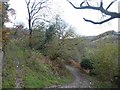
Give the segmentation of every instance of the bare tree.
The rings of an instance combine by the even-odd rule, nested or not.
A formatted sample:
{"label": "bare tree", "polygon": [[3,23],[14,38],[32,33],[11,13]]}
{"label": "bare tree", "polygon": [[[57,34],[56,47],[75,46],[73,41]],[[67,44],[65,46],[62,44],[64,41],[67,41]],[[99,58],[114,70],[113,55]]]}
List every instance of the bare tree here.
{"label": "bare tree", "polygon": [[41,11],[45,8],[47,8],[47,4],[46,3],[50,0],[25,0],[27,6],[28,14],[28,19],[29,33],[29,47],[32,48],[32,35],[33,29],[32,28],[34,25],[36,21],[40,19],[45,20],[45,19],[40,17],[40,11]]}
{"label": "bare tree", "polygon": [[79,7],[75,6],[73,3],[68,0],[67,1],[76,9],[88,9],[100,11],[102,14],[102,16],[110,16],[110,17],[102,21],[98,22],[93,21],[85,18],[83,18],[85,21],[90,22],[94,24],[102,24],[116,18],[120,18],[120,13],[108,11],[108,9],[112,6],[115,1],[116,1],[118,0],[111,1],[107,7],[108,8],[104,8],[103,5],[103,1],[102,0],[98,3],[100,3],[99,6],[90,5],[89,0],[85,0],[82,2],[81,2]]}

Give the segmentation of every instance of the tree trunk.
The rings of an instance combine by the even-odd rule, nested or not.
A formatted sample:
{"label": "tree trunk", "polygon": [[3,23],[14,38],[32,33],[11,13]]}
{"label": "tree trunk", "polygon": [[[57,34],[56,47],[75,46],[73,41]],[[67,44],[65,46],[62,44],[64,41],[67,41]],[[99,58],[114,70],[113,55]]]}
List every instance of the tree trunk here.
{"label": "tree trunk", "polygon": [[29,46],[32,50],[32,33],[31,22],[30,13],[29,16],[29,21],[28,19],[29,27]]}
{"label": "tree trunk", "polygon": [[30,29],[29,38],[29,46],[32,50],[32,29]]}

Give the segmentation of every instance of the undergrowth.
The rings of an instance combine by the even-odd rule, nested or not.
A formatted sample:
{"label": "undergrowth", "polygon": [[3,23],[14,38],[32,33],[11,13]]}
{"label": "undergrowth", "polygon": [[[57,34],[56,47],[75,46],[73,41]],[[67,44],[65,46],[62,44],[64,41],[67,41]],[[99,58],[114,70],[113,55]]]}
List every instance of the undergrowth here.
{"label": "undergrowth", "polygon": [[88,76],[87,74],[86,78],[90,81],[91,81],[92,84],[90,85],[94,88],[116,88],[116,86],[112,83],[109,81],[101,81],[96,78],[92,76]]}

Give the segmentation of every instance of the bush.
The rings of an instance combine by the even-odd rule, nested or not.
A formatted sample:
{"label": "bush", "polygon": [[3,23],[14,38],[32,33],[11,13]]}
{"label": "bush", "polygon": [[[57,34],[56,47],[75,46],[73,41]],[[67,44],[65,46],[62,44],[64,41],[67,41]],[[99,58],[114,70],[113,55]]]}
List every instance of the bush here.
{"label": "bush", "polygon": [[118,45],[106,43],[107,44],[102,44],[104,45],[100,44],[100,45],[96,51],[94,52],[92,61],[95,63],[93,65],[94,69],[93,71],[97,74],[96,77],[97,78],[102,81],[110,81],[114,76],[118,76]]}
{"label": "bush", "polygon": [[92,63],[93,64],[90,60],[91,59],[83,59],[81,63],[80,64],[82,68],[87,69],[93,69]]}

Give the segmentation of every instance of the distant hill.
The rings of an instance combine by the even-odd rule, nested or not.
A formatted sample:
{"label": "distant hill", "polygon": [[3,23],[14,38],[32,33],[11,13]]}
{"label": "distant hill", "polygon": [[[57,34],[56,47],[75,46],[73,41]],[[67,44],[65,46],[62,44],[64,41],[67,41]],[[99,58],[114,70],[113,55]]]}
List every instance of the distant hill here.
{"label": "distant hill", "polygon": [[110,40],[108,41],[114,41],[118,40],[118,36],[120,35],[120,32],[117,32],[113,30],[109,30],[111,31],[107,31],[103,33],[96,36],[86,36],[82,38],[86,41],[88,41],[93,42],[101,40],[108,40],[106,41]]}
{"label": "distant hill", "polygon": [[118,34],[119,36],[118,32],[116,32],[113,30],[109,31],[108,31],[98,35],[93,38],[92,41],[94,41],[102,39],[102,40],[105,39],[103,40],[110,38],[113,40],[118,40]]}

